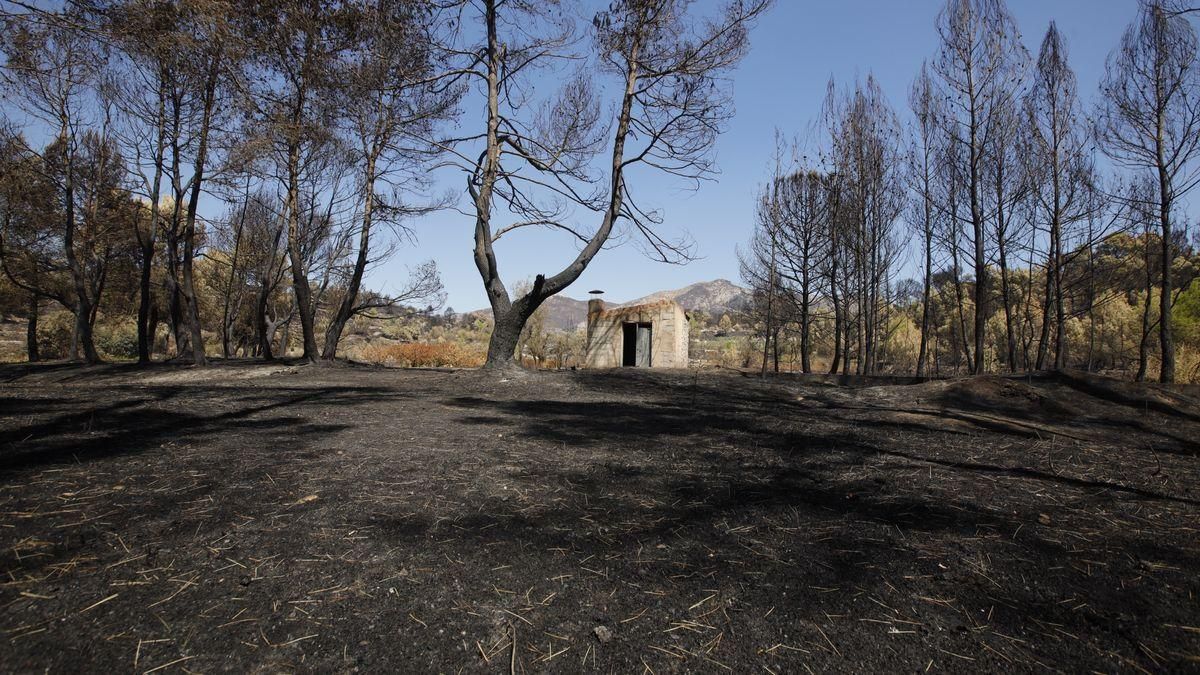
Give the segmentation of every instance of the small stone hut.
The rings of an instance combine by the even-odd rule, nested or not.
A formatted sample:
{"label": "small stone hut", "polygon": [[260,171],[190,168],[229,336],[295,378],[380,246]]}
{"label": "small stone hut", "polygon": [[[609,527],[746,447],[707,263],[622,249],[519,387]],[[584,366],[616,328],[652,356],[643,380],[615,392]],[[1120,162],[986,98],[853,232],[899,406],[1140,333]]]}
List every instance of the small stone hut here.
{"label": "small stone hut", "polygon": [[585,368],[635,367],[658,368],[686,368],[688,364],[689,329],[686,313],[678,303],[668,300],[636,305],[607,308],[601,299],[593,299],[588,302]]}

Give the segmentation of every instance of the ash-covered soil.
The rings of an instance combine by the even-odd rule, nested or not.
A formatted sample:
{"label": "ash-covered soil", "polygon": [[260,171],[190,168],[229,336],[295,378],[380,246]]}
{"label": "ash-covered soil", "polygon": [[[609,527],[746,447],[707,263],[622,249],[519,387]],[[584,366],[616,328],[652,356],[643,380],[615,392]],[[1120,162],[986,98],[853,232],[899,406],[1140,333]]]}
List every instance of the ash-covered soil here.
{"label": "ash-covered soil", "polygon": [[477,373],[229,364],[208,369],[50,366],[0,367],[0,669],[9,672],[359,671],[368,672],[606,672],[1195,671],[1200,665],[1200,414],[1196,391],[1119,383],[1074,373],[1030,379],[989,378],[907,384],[783,376],[765,381],[738,373],[616,372],[539,373],[498,381]]}

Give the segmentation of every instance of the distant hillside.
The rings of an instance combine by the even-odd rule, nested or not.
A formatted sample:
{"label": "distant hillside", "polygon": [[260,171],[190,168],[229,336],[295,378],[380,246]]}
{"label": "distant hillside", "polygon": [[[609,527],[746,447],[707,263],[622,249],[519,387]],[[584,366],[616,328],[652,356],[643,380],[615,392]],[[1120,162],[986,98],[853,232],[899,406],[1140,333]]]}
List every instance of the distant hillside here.
{"label": "distant hillside", "polygon": [[679,289],[657,292],[624,304],[638,304],[663,300],[675,300],[688,311],[702,311],[719,318],[720,314],[741,312],[750,305],[751,292],[723,278],[711,281],[695,283]]}
{"label": "distant hillside", "polygon": [[561,295],[556,295],[549,298],[543,305],[546,309],[546,323],[549,328],[560,330],[573,330],[586,323],[587,301],[579,300]]}
{"label": "distant hillside", "polygon": [[[567,331],[577,329],[586,322],[587,302],[562,295],[551,296],[543,305],[547,310],[546,319],[547,327],[557,330],[563,330]],[[490,319],[491,313],[490,307],[476,310],[467,313],[468,316],[486,318]]]}
{"label": "distant hillside", "polygon": [[[630,305],[665,300],[675,300],[687,311],[702,311],[716,318],[727,313],[733,314],[742,311],[749,305],[750,291],[724,279],[696,283],[679,289],[661,291],[621,304]],[[570,330],[578,328],[586,322],[587,302],[562,295],[551,296],[544,305],[547,309],[547,326],[559,330]],[[487,308],[470,312],[471,315],[488,316],[491,310]]]}

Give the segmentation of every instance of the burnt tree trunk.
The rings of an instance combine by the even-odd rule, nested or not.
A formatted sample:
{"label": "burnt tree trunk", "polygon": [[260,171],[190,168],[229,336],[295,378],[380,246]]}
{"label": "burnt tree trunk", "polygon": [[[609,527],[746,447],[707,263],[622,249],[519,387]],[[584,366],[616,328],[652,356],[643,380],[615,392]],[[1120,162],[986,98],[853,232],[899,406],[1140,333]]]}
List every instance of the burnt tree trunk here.
{"label": "burnt tree trunk", "polygon": [[88,364],[96,364],[101,360],[94,344],[91,318],[93,314],[92,302],[89,296],[84,270],[75,250],[76,217],[75,212],[75,189],[73,175],[73,167],[68,165],[65,186],[65,227],[63,243],[65,255],[75,294],[74,312],[75,320],[71,354],[71,358],[78,358],[78,348],[82,346],[84,362]]}
{"label": "burnt tree trunk", "polygon": [[1144,287],[1145,295],[1143,306],[1141,326],[1141,335],[1139,343],[1139,366],[1135,378],[1139,382],[1143,382],[1147,379],[1149,359],[1150,344],[1152,332],[1152,317],[1153,275],[1151,263],[1152,257],[1150,235],[1148,225],[1144,237],[1144,251],[1145,283]]}
{"label": "burnt tree trunk", "polygon": [[267,361],[275,360],[271,342],[271,329],[268,324],[267,313],[270,290],[264,281],[258,293],[256,300],[255,325],[258,342],[258,350],[261,357]]}
{"label": "burnt tree trunk", "polygon": [[[530,303],[523,303],[519,301],[514,303],[508,311],[494,316],[494,327],[489,342],[486,367],[492,369],[503,369],[512,366],[523,328],[526,322],[536,309],[536,306],[529,307]],[[539,274],[538,281],[545,281]]]}
{"label": "burnt tree trunk", "polygon": [[39,306],[37,294],[30,293],[28,298],[27,307],[27,319],[26,342],[28,361],[32,363],[40,360],[38,341],[38,320]]}
{"label": "burnt tree trunk", "polygon": [[[811,321],[810,316],[810,303],[807,290],[805,291],[801,301],[800,332],[800,351],[801,369],[803,373],[811,373],[811,353],[810,336],[811,330],[810,325]],[[805,285],[807,288],[807,281]]]}
{"label": "burnt tree trunk", "polygon": [[[916,376],[921,377],[925,376],[928,348],[928,341],[930,318],[930,302],[932,281],[931,277],[932,263],[932,249],[931,238],[927,229],[925,238],[924,259],[923,290],[922,295],[922,311],[918,357],[916,368]],[[926,223],[930,222],[932,216],[929,201],[926,198]]]}
{"label": "burnt tree trunk", "polygon": [[632,112],[640,73],[639,45],[633,45],[626,65],[624,90],[611,153],[609,202],[599,227],[568,266],[552,277],[538,275],[530,291],[513,302],[500,277],[493,245],[491,213],[494,188],[500,172],[501,136],[499,107],[501,96],[502,46],[497,31],[497,4],[490,0],[486,4],[487,47],[483,57],[487,59],[487,102],[488,108],[487,147],[481,167],[481,177],[478,185],[468,182],[476,209],[474,261],[482,279],[493,311],[494,329],[490,339],[485,369],[500,371],[512,369],[514,356],[525,322],[546,299],[566,288],[580,276],[607,241],[617,220],[621,217],[625,190],[624,177],[626,139],[630,132]]}
{"label": "burnt tree trunk", "polygon": [[366,170],[366,184],[361,228],[357,255],[352,273],[347,285],[347,289],[326,331],[325,342],[321,357],[329,361],[335,358],[340,339],[346,325],[355,313],[362,280],[368,261],[373,210],[373,205],[375,200],[374,179],[377,154],[372,154],[368,159]]}
{"label": "burnt tree trunk", "polygon": [[839,370],[842,349],[843,331],[843,313],[837,287],[837,265],[836,258],[832,261],[831,300],[834,312],[834,335],[833,356],[829,374],[837,374]]}
{"label": "burnt tree trunk", "polygon": [[207,361],[201,329],[197,294],[195,290],[194,271],[197,208],[201,192],[208,147],[208,138],[216,96],[217,82],[220,70],[221,55],[219,49],[211,58],[203,92],[203,109],[196,156],[194,162],[191,188],[184,225],[184,239],[182,267],[182,291],[184,298],[184,307],[191,344],[192,359],[195,365],[206,365]]}
{"label": "burnt tree trunk", "polygon": [[[1172,226],[1170,212],[1172,205],[1172,188],[1170,184],[1170,178],[1165,169],[1160,168],[1160,216],[1161,236],[1160,247],[1161,251],[1159,328],[1161,369],[1159,379],[1160,383],[1173,383],[1175,379],[1175,354],[1172,330],[1172,262],[1173,253],[1171,240],[1172,236]],[[1160,161],[1160,167],[1165,166]]]}
{"label": "burnt tree trunk", "polygon": [[153,303],[152,288],[152,263],[154,252],[154,246],[152,238],[149,242],[141,242],[140,250],[139,303],[137,321],[137,347],[139,364],[146,364],[150,362],[151,356],[153,334],[149,326],[151,309]]}

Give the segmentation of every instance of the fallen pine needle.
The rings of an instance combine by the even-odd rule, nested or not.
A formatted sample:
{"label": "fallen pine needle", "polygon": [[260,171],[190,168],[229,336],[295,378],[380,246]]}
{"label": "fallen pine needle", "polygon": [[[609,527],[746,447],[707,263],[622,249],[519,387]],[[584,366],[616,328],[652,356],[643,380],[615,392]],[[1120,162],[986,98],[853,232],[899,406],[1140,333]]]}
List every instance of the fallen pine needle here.
{"label": "fallen pine needle", "polygon": [[305,636],[301,637],[276,645],[277,647],[281,647],[285,646],[305,640],[317,637],[318,633]]}
{"label": "fallen pine needle", "polygon": [[515,617],[522,621],[531,626],[534,625],[529,620],[517,614],[506,609],[501,608],[501,612],[502,611]]}
{"label": "fallen pine needle", "polygon": [[90,610],[115,598],[120,594],[115,593],[77,612],[81,614]]}
{"label": "fallen pine needle", "polygon": [[145,671],[144,670],[143,675],[147,675],[154,672],[196,657],[192,656],[186,656],[170,662]]}

